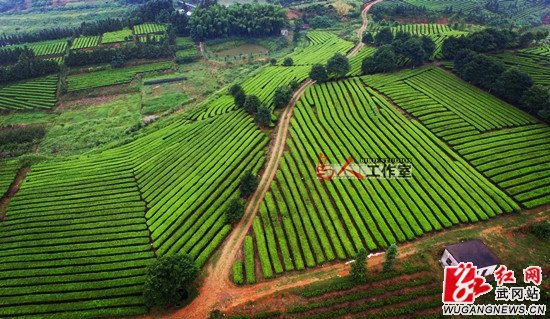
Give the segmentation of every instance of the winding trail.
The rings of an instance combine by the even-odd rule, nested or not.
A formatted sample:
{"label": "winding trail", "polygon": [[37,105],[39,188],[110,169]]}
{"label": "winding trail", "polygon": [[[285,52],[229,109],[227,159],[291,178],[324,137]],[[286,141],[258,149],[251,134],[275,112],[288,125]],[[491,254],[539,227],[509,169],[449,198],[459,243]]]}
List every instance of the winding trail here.
{"label": "winding trail", "polygon": [[[187,306],[163,317],[193,319],[205,319],[213,309],[228,309],[234,306],[272,294],[279,291],[306,284],[322,279],[333,277],[342,271],[347,271],[347,265],[340,263],[318,267],[307,272],[282,277],[250,286],[240,287],[235,286],[229,279],[231,268],[237,256],[239,250],[258,210],[261,202],[265,196],[276,174],[280,159],[284,151],[294,107],[307,88],[313,84],[312,80],[306,80],[294,94],[292,100],[282,113],[276,128],[275,138],[271,141],[266,165],[257,189],[250,199],[242,219],[234,228],[218,252],[212,258],[206,269],[207,274],[203,281],[199,291],[199,296]],[[372,5],[383,0],[378,0],[367,4],[362,12],[363,23],[357,34],[362,35],[368,24],[367,18],[368,12]],[[354,55],[364,46],[360,40],[356,45],[347,55],[349,57]]]}
{"label": "winding trail", "polygon": [[384,1],[382,0],[377,0],[369,3],[364,6],[366,7],[362,10],[361,14],[362,20],[362,25],[357,31],[358,42],[354,48],[349,52],[347,56],[350,57],[356,54],[363,48],[365,44],[362,41],[362,36],[366,30],[368,26],[368,13],[372,6],[377,3]]}

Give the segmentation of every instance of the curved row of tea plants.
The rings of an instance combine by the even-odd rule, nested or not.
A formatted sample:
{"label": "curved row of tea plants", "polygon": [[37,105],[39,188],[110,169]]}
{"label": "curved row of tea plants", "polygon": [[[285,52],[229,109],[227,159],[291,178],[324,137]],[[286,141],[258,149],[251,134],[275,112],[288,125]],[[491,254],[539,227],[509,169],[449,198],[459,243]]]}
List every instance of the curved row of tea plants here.
{"label": "curved row of tea plants", "polygon": [[160,62],[156,63],[126,67],[118,69],[110,69],[101,71],[77,74],[67,76],[68,91],[71,92],[107,86],[128,83],[132,81],[137,74],[165,70],[171,68],[172,64],[171,62]]}
{"label": "curved row of tea plants", "polygon": [[312,65],[317,63],[324,64],[336,53],[345,54],[354,47],[353,43],[342,39],[333,33],[322,31],[309,31],[307,34],[308,39],[310,39],[310,44],[306,47],[288,56],[292,58],[295,65]]}
{"label": "curved row of tea plants", "polygon": [[79,49],[92,48],[97,47],[100,43],[100,36],[81,36],[74,39],[72,44],[71,49]]}
{"label": "curved row of tea plants", "polygon": [[0,161],[0,198],[7,192],[16,175],[19,168],[19,163],[16,161]]}
{"label": "curved row of tea plants", "polygon": [[35,165],[9,206],[6,218],[0,225],[0,295],[0,318],[68,318],[98,316],[137,315],[147,311],[142,303],[142,288],[146,266],[155,258],[150,246],[144,214],[145,204],[140,199],[139,192],[131,171],[125,164],[106,161],[83,160]]}
{"label": "curved row of tea plants", "polygon": [[[352,257],[359,248],[364,247],[372,251],[385,248],[392,243],[414,239],[424,233],[461,223],[483,220],[504,212],[519,211],[519,206],[510,198],[457,156],[449,157],[452,150],[422,126],[408,120],[372,89],[365,87],[358,79],[315,85],[308,89],[296,107],[287,151],[283,156],[274,182],[260,209],[260,217],[264,232],[254,231],[256,237],[265,235],[265,240],[257,241],[255,245],[268,247],[259,249],[264,277],[271,277],[270,269],[281,271],[281,265],[287,270],[311,267],[331,260]],[[328,156],[330,163],[343,164],[350,155],[356,162],[363,158],[408,158],[412,163],[413,178],[392,180],[380,179],[319,181],[315,174],[319,153]],[[270,253],[262,253],[266,248]]]}
{"label": "curved row of tea plants", "polygon": [[48,109],[53,108],[57,100],[57,95],[56,97],[58,77],[57,75],[48,76],[19,82],[0,87],[0,110],[19,110],[42,109]]}
{"label": "curved row of tea plants", "polygon": [[145,23],[143,24],[135,25],[133,29],[134,29],[134,33],[137,35],[149,34],[154,33],[161,33],[166,32],[166,25],[161,24],[157,23]]}

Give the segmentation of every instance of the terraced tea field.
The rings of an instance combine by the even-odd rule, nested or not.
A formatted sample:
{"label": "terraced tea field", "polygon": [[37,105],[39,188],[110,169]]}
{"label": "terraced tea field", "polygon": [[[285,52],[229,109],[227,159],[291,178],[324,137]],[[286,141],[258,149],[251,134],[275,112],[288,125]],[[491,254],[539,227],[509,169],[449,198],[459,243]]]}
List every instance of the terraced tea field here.
{"label": "terraced tea field", "polygon": [[550,47],[543,47],[520,50],[515,52],[508,52],[492,56],[510,67],[516,67],[523,72],[527,73],[533,80],[535,84],[538,84],[543,86],[550,87]]}
{"label": "terraced tea field", "polygon": [[33,79],[15,83],[0,87],[0,110],[21,110],[44,109],[48,109],[53,108],[57,100],[56,96],[58,77],[57,75],[52,75],[50,76]]}
{"label": "terraced tea field", "polygon": [[134,28],[134,33],[137,35],[141,35],[155,33],[162,33],[166,32],[166,26],[162,24],[154,23],[143,23],[145,24],[135,25]]}
{"label": "terraced tea field", "polygon": [[[259,72],[245,81],[242,86],[247,95],[253,94],[259,97],[265,105],[273,107],[273,92],[279,86],[288,84],[293,80],[300,82],[304,81],[308,76],[310,66],[294,66],[290,67],[276,66],[266,66]],[[202,119],[225,113],[235,108],[233,97],[227,94],[224,94],[219,97],[215,98],[212,102],[204,104],[203,107],[197,108],[191,118],[194,119]]]}
{"label": "terraced tea field", "polygon": [[71,92],[96,88],[127,83],[131,82],[137,74],[165,70],[170,68],[172,64],[171,62],[159,62],[157,63],[147,64],[117,69],[112,69],[101,71],[77,74],[67,76],[68,91]]}
{"label": "terraced tea field", "polygon": [[108,44],[124,42],[131,38],[133,36],[132,31],[132,30],[125,28],[125,29],[117,31],[109,32],[103,34],[101,39],[101,43],[104,44]]}
{"label": "terraced tea field", "polygon": [[7,192],[19,168],[19,164],[18,161],[0,161],[0,199],[3,194]]}
{"label": "terraced tea field", "polygon": [[[254,222],[253,232],[261,266],[263,278],[270,278],[275,273],[312,267],[337,259],[342,260],[352,256],[361,246],[371,250],[385,249],[389,244],[413,239],[425,233],[458,224],[482,220],[504,213],[519,211],[519,206],[507,195],[492,184],[419,123],[410,121],[374,90],[364,86],[360,78],[317,85],[309,88],[296,107],[286,151],[282,159],[274,181],[260,208],[259,216]],[[344,163],[350,155],[357,161],[363,158],[407,158],[412,162],[414,178],[391,181],[386,179],[342,180],[320,182],[315,174],[319,154],[325,154],[331,163]]]}
{"label": "terraced tea field", "polygon": [[310,42],[308,46],[300,51],[292,54],[290,56],[293,60],[295,65],[310,65],[318,63],[324,64],[336,53],[340,53],[345,54],[354,47],[353,43],[342,39],[330,32],[318,31],[308,31],[307,36]]}
{"label": "terraced tea field", "polygon": [[[368,284],[360,285],[354,284],[348,277],[336,278],[330,281],[310,284],[291,292],[290,304],[285,304],[282,310],[261,312],[255,309],[249,310],[245,313],[225,316],[229,319],[276,318],[307,318],[311,319],[346,318],[379,318],[403,316],[407,317],[436,316],[441,312],[441,294],[440,279],[431,274],[428,267],[409,266],[398,273],[376,273],[369,276]],[[267,307],[263,304],[258,304],[263,309]]]}
{"label": "terraced tea field", "polygon": [[367,57],[372,55],[376,52],[376,48],[372,47],[367,47],[365,46],[355,55],[349,58],[350,68],[350,72],[346,75],[350,76],[354,76],[361,75],[362,73],[361,66],[362,68],[362,61]]}
{"label": "terraced tea field", "polygon": [[28,43],[11,47],[27,47],[32,50],[36,56],[44,56],[57,55],[64,54],[67,49],[67,40],[63,39],[58,39],[60,40],[55,40],[38,42]]}
{"label": "terraced tea field", "polygon": [[550,203],[550,183],[548,171],[548,165],[550,158],[550,150],[547,146],[550,141],[550,128],[529,115],[476,88],[468,86],[453,75],[436,68],[423,68],[419,70],[402,72],[397,75],[380,75],[362,77],[363,81],[381,91],[400,107],[415,117],[432,132],[447,142],[474,167],[508,193],[518,202],[529,208],[544,204]]}
{"label": "terraced tea field", "polygon": [[0,276],[0,292],[3,296],[0,302],[0,317],[10,317],[73,318],[77,317],[131,315],[145,312],[141,297],[145,268],[155,258],[150,246],[144,214],[145,205],[140,199],[139,192],[131,172],[120,163],[109,161],[70,161],[59,163],[35,165],[17,195],[10,204],[6,219],[0,225],[2,269]]}
{"label": "terraced tea field", "polygon": [[231,229],[223,215],[224,207],[233,198],[239,196],[238,187],[240,176],[247,170],[258,171],[262,165],[267,138],[243,112],[229,112],[215,118],[191,123],[182,118],[131,143],[98,154],[42,163],[34,166],[19,192],[10,203],[5,221],[0,224],[0,255],[2,259],[0,279],[0,317],[34,317],[49,318],[106,317],[141,314],[147,312],[142,303],[142,288],[146,266],[158,255],[188,253],[202,266]]}
{"label": "terraced tea field", "polygon": [[100,42],[100,36],[81,36],[76,38],[75,38],[71,47],[71,49],[81,49],[94,48],[98,46]]}
{"label": "terraced tea field", "polygon": [[[457,37],[463,36],[467,34],[467,32],[460,31],[454,30],[447,25],[439,24],[402,24],[397,26],[391,27],[390,29],[394,35],[398,32],[403,32],[408,33],[413,35],[424,36],[428,36],[435,42],[436,46],[432,58],[442,59],[441,48],[445,39],[452,36]],[[376,33],[380,30],[380,26],[373,26],[368,29],[372,32]]]}

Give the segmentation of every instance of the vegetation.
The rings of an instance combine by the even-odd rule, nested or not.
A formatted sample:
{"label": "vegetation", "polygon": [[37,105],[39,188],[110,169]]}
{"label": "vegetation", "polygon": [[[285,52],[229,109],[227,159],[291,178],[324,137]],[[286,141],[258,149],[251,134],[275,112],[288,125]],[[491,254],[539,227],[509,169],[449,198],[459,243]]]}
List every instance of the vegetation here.
{"label": "vegetation", "polygon": [[21,110],[44,109],[49,109],[53,107],[57,101],[56,93],[57,91],[58,75],[51,75],[45,77],[28,80],[15,83],[0,87],[0,110]]}
{"label": "vegetation", "polygon": [[137,74],[162,70],[170,68],[172,64],[169,62],[161,62],[157,63],[147,64],[131,67],[116,69],[71,75],[67,76],[68,90],[70,92],[89,89],[118,84],[130,83]]}
{"label": "vegetation", "polygon": [[248,284],[252,284],[256,282],[255,271],[254,254],[254,250],[252,237],[246,236],[244,240],[243,248],[244,254],[245,271],[246,275],[246,281]]}
{"label": "vegetation", "polygon": [[108,32],[104,33],[101,38],[102,44],[108,44],[122,42],[128,41],[132,36],[132,31],[129,29],[121,29],[123,30]]}
{"label": "vegetation", "polygon": [[190,36],[196,41],[202,41],[206,39],[233,36],[246,36],[253,37],[273,35],[279,33],[285,22],[284,12],[281,7],[271,5],[249,4],[234,4],[227,7],[219,5],[215,5],[204,8],[198,8],[194,10],[189,22]]}
{"label": "vegetation", "polygon": [[[35,145],[39,143],[44,136],[46,132],[44,127],[39,125],[29,125],[25,126],[17,127],[0,130],[0,158],[6,158],[15,157],[30,152]],[[4,193],[0,190],[2,194]]]}
{"label": "vegetation", "polygon": [[392,271],[394,267],[395,260],[397,256],[397,247],[395,244],[391,244],[386,251],[385,260],[383,264],[383,267],[384,271]]}

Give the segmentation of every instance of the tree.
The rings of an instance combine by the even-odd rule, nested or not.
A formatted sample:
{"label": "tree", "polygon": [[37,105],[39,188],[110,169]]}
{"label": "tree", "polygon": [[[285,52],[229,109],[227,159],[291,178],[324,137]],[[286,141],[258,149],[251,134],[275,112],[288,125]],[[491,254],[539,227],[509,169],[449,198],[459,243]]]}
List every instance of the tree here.
{"label": "tree", "polygon": [[422,47],[422,41],[418,38],[411,38],[404,43],[404,55],[410,59],[413,66],[419,66],[423,64],[425,60],[426,53]]}
{"label": "tree", "polygon": [[239,90],[241,91],[236,92],[234,96],[234,102],[236,106],[240,108],[244,108],[246,100],[246,96],[243,90]]}
{"label": "tree", "polygon": [[374,42],[376,45],[380,45],[389,44],[393,41],[394,38],[390,28],[386,27],[380,30],[374,37]]}
{"label": "tree", "polygon": [[381,47],[375,52],[373,56],[365,58],[362,63],[362,69],[363,73],[368,74],[379,72],[389,72],[394,71],[397,67],[397,57],[392,46],[387,45]]}
{"label": "tree", "polygon": [[276,65],[277,63],[277,59],[275,58],[271,58],[270,61],[271,66],[272,65]]}
{"label": "tree", "polygon": [[300,83],[296,80],[294,79],[290,81],[289,85],[292,91],[293,91],[297,90],[300,86]]}
{"label": "tree", "polygon": [[374,38],[371,32],[366,32],[363,34],[362,41],[365,44],[372,44],[374,42]]}
{"label": "tree", "polygon": [[468,47],[465,42],[465,37],[447,37],[449,38],[445,39],[442,45],[441,51],[443,55],[446,59],[453,59],[456,53],[462,49],[464,49],[468,48]]}
{"label": "tree", "polygon": [[337,78],[345,76],[349,71],[350,70],[350,66],[348,58],[340,53],[335,53],[327,62],[326,70],[328,74],[335,76]]}
{"label": "tree", "polygon": [[250,114],[254,114],[262,104],[262,103],[259,98],[255,95],[247,95],[244,104],[244,110]]}
{"label": "tree", "polygon": [[338,0],[332,4],[337,13],[342,17],[348,15],[351,9],[353,9],[353,7],[344,1],[342,0]]}
{"label": "tree", "polygon": [[144,287],[143,295],[145,305],[150,308],[156,307],[161,308],[165,308],[169,306],[177,306],[188,297],[192,285],[198,274],[199,270],[190,256],[181,253],[181,255],[163,256],[159,258],[152,264],[148,267]]}
{"label": "tree", "polygon": [[254,193],[256,189],[258,186],[258,182],[257,177],[253,174],[251,170],[249,170],[245,172],[245,173],[241,178],[240,182],[240,186],[241,196],[246,199],[247,198]]}
{"label": "tree", "polygon": [[411,34],[403,31],[397,31],[395,35],[394,40],[402,40],[400,41],[405,42],[407,41],[411,38]]}
{"label": "tree", "polygon": [[457,69],[457,71],[463,79],[472,83],[473,84],[484,88],[490,90],[495,87],[495,80],[505,71],[505,67],[500,63],[498,63],[483,55],[479,54],[474,54],[464,65],[462,69]]}
{"label": "tree", "polygon": [[292,66],[293,64],[293,59],[290,57],[286,57],[283,61],[283,66]]}
{"label": "tree", "polygon": [[495,83],[495,92],[504,99],[512,103],[518,103],[527,91],[533,84],[531,77],[527,74],[520,71],[515,68],[511,68],[502,73]]}
{"label": "tree", "polygon": [[314,64],[311,69],[309,73],[309,77],[313,80],[319,83],[320,83],[324,82],[328,80],[328,77],[326,69],[322,64]]}
{"label": "tree", "polygon": [[255,116],[255,121],[261,126],[265,128],[269,127],[269,126],[271,122],[271,112],[269,108],[264,105],[261,105],[258,109],[258,110]]}
{"label": "tree", "polygon": [[436,45],[432,38],[431,38],[427,36],[422,36],[421,39],[422,43],[422,47],[426,54],[425,59],[431,59],[435,51],[436,47]]}
{"label": "tree", "polygon": [[383,264],[383,270],[386,272],[393,270],[394,263],[397,256],[397,248],[396,244],[391,244],[388,248],[386,252],[386,258]]}
{"label": "tree", "polygon": [[234,84],[229,88],[228,92],[231,96],[235,97],[238,92],[243,92],[244,94],[244,90],[243,90],[241,85],[239,84]]}
{"label": "tree", "polygon": [[363,283],[367,281],[367,252],[364,248],[360,248],[356,255],[355,260],[351,265],[350,272],[350,276],[353,281],[357,283]]}
{"label": "tree", "polygon": [[227,223],[232,224],[236,223],[237,222],[241,219],[244,214],[245,210],[245,206],[243,201],[239,198],[234,198],[228,205],[224,211],[224,216]]}
{"label": "tree", "polygon": [[524,48],[529,46],[535,39],[535,34],[534,34],[531,32],[527,32],[523,34],[522,34],[519,39],[519,46]]}
{"label": "tree", "polygon": [[280,108],[286,106],[290,101],[292,97],[292,91],[290,87],[285,85],[277,87],[274,93],[274,100],[273,98],[275,108]]}
{"label": "tree", "polygon": [[528,112],[532,114],[537,114],[543,110],[550,110],[550,89],[544,87],[539,85],[533,85],[525,92],[521,100],[521,104],[524,109]]}

